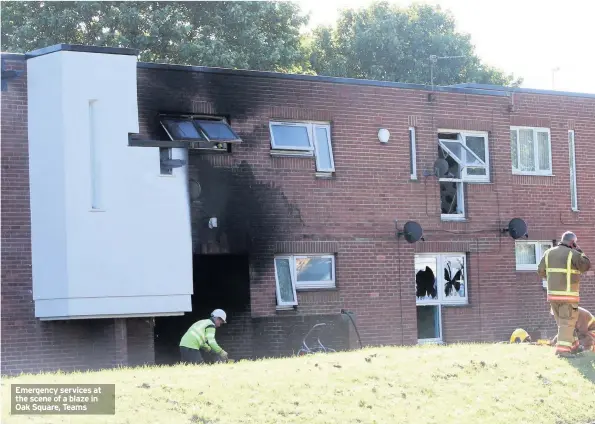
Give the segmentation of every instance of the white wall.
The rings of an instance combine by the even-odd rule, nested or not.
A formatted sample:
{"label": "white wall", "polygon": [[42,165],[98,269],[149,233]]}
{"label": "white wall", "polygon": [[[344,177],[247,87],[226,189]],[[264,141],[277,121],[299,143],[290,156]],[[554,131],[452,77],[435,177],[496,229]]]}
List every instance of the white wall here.
{"label": "white wall", "polygon": [[[37,317],[50,319],[175,314],[191,310],[192,278],[192,248],[186,167],[175,168],[173,176],[160,176],[159,148],[128,147],[128,133],[138,133],[137,82],[136,56],[60,51],[28,60],[29,137],[33,271],[33,289]],[[99,209],[93,209],[93,183],[96,188]],[[94,126],[90,118],[90,100],[94,100]],[[185,157],[184,149],[176,149],[173,157]],[[95,140],[96,149],[91,149],[91,138]]]}

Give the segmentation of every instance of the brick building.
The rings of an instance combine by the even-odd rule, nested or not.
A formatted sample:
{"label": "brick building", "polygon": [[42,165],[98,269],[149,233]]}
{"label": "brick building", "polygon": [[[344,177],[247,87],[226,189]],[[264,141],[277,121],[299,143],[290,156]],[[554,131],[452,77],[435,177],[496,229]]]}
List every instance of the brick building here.
{"label": "brick building", "polygon": [[[508,88],[468,84],[444,87],[145,63],[137,63],[134,50],[60,45],[23,55],[2,54],[6,70],[24,71],[2,90],[2,374],[60,369],[95,369],[119,364],[170,363],[177,359],[177,342],[189,324],[219,306],[228,312],[228,325],[219,330],[219,342],[236,358],[293,354],[310,325],[325,321],[330,327],[323,340],[338,350],[359,344],[344,310],[351,312],[364,345],[395,345],[431,342],[502,341],[519,326],[541,337],[553,337],[556,327],[545,300],[545,291],[534,270],[542,251],[567,230],[575,231],[585,252],[594,256],[595,176],[590,165],[595,159],[595,95]],[[595,310],[595,279],[591,270],[583,279],[581,304]],[[408,243],[402,233],[406,221],[416,221],[423,229],[423,239]],[[521,218],[529,228],[526,237],[514,238],[505,230],[513,218]],[[444,158],[448,170],[434,166]]]}

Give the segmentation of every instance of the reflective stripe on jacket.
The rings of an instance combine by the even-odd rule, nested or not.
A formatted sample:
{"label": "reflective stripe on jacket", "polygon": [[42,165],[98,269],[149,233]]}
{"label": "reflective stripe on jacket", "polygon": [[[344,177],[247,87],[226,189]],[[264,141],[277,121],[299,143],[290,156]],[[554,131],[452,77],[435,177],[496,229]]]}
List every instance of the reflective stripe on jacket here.
{"label": "reflective stripe on jacket", "polygon": [[186,347],[194,349],[203,349],[210,350],[209,343],[208,345],[207,329],[215,329],[215,325],[211,319],[205,319],[196,322],[189,328],[182,338],[180,342],[180,346]]}
{"label": "reflective stripe on jacket", "polygon": [[578,303],[580,299],[580,274],[589,270],[591,265],[589,258],[584,254],[563,244],[559,244],[545,252],[538,266],[538,273],[541,278],[547,278],[548,301],[554,301],[574,303]]}

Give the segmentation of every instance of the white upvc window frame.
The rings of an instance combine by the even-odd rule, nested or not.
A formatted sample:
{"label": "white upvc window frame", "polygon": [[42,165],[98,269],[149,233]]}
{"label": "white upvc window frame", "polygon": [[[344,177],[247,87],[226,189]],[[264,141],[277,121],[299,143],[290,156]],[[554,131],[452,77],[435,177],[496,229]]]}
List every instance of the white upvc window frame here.
{"label": "white upvc window frame", "polygon": [[[274,260],[277,301],[277,305],[280,307],[296,306],[298,304],[297,299],[297,291],[303,291],[321,289],[336,289],[336,260],[335,255],[331,254],[284,254],[282,255],[275,255]],[[296,260],[303,258],[312,258],[331,259],[331,272],[332,276],[331,280],[319,281],[304,281],[298,282],[297,277]],[[291,283],[295,301],[293,302],[283,302],[281,298],[279,281],[278,277],[277,260],[289,260]]]}
{"label": "white upvc window frame", "polygon": [[[524,171],[514,167],[514,162],[511,163],[512,169],[512,173],[516,175],[547,176],[553,176],[553,160],[551,132],[550,128],[526,126],[511,126],[509,135],[512,150],[512,132],[516,131],[517,155],[517,163],[520,167],[520,153],[519,142],[520,138],[519,134],[519,130],[533,130],[534,150],[533,154],[535,165],[535,171]],[[537,132],[545,132],[548,134],[549,152],[549,164],[550,168],[546,170],[539,169],[539,162],[538,139]],[[512,159],[512,152],[511,154],[511,161]]]}
{"label": "white upvc window frame", "polygon": [[[296,306],[298,305],[297,290],[296,292],[294,269],[295,269],[291,255],[277,255],[274,259],[275,278],[276,284],[276,289],[277,307],[284,308]],[[288,260],[289,262],[291,281],[292,288],[294,301],[292,302],[283,301],[281,297],[281,293],[278,274],[277,262],[278,258],[280,260]]]}
{"label": "white upvc window frame", "polygon": [[568,130],[569,152],[569,162],[570,182],[571,210],[575,212],[579,212],[578,201],[577,174],[576,163],[575,131],[574,130]]}
{"label": "white upvc window frame", "polygon": [[[516,240],[515,243],[515,247],[514,251],[515,255],[515,266],[517,271],[536,271],[545,251],[542,251],[541,246],[544,245],[549,245],[550,248],[554,246],[551,240],[530,240],[528,241],[524,240],[520,241]],[[519,264],[517,261],[517,246],[521,244],[526,245],[535,245],[536,263],[534,264]]]}
{"label": "white upvc window frame", "polygon": [[411,180],[417,180],[417,174],[416,151],[416,131],[415,127],[409,127],[409,134],[410,156],[410,176]]}
{"label": "white upvc window frame", "polygon": [[[307,121],[291,121],[275,120],[269,122],[269,132],[271,139],[271,149],[275,152],[283,152],[301,156],[315,156],[316,166],[317,172],[326,173],[331,173],[335,172],[335,166],[332,142],[331,126],[329,122]],[[293,126],[306,128],[308,136],[309,147],[291,146],[279,146],[275,141],[273,126]],[[325,129],[328,137],[328,142],[330,161],[330,167],[322,167],[319,160],[320,156],[320,150],[319,141],[315,130],[320,128]]]}
{"label": "white upvc window frame", "polygon": [[447,214],[441,213],[441,221],[460,221],[466,219],[465,209],[464,188],[463,180],[459,178],[440,178],[438,182],[453,182],[457,184],[457,204],[459,207],[459,213]]}
{"label": "white upvc window frame", "polygon": [[[436,258],[436,264],[437,292],[438,298],[436,299],[419,299],[416,297],[416,306],[437,305],[446,306],[469,305],[469,295],[468,268],[467,255],[462,252],[442,252],[440,253],[425,253],[415,254],[414,259],[414,274],[413,278],[415,283],[416,272],[415,271],[415,262],[417,258]],[[461,257],[463,260],[463,264],[464,276],[463,281],[465,285],[465,297],[455,297],[447,298],[444,293],[445,286],[444,275],[444,265],[445,259],[450,257]]]}
{"label": "white upvc window frame", "polygon": [[[442,305],[438,304],[416,304],[416,309],[419,307],[430,307],[437,308],[438,312],[438,323],[439,337],[435,338],[417,339],[418,345],[433,344],[443,344],[444,340],[443,334]],[[417,320],[417,314],[416,317]]]}
{"label": "white upvc window frame", "polygon": [[[444,139],[438,138],[439,145],[453,160],[459,164],[460,170],[460,177],[462,182],[471,183],[490,183],[490,167],[489,144],[489,133],[486,131],[460,130],[452,129],[438,129],[437,134],[457,134],[457,140],[449,139]],[[478,157],[467,145],[466,137],[481,137],[484,139],[485,161]],[[458,158],[445,143],[453,142],[458,143],[461,147],[462,158]],[[482,168],[486,170],[485,175],[468,175],[467,168]],[[468,155],[472,156],[480,164],[469,164],[467,160]]]}

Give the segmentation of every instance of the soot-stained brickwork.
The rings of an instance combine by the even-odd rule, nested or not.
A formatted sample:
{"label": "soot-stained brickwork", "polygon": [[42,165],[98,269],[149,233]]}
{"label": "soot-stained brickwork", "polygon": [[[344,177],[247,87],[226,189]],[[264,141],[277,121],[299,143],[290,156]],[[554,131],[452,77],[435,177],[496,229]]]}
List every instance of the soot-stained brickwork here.
{"label": "soot-stained brickwork", "polygon": [[[514,241],[501,231],[514,216],[527,221],[530,240],[557,240],[566,229],[577,232],[582,249],[595,257],[595,177],[590,168],[595,159],[595,98],[519,92],[512,97],[440,90],[429,100],[428,91],[380,84],[277,77],[252,73],[138,65],[138,88],[141,137],[163,138],[156,119],[158,113],[191,113],[225,116],[244,141],[229,153],[189,153],[189,177],[201,183],[201,196],[192,205],[194,255],[239,254],[248,256],[249,294],[226,328],[220,331],[222,343],[233,357],[281,356],[298,350],[303,336],[315,322],[333,323],[327,344],[338,349],[354,344],[354,333],[340,309],[353,310],[363,344],[414,344],[417,340],[414,258],[415,252],[466,252],[469,305],[442,307],[443,338],[446,342],[506,340],[514,329],[521,326],[538,337],[552,337],[556,329],[535,271],[516,271]],[[26,74],[2,91],[2,374],[55,369],[93,369],[121,364],[136,365],[155,361],[154,324],[151,319],[87,320],[72,322],[40,322],[34,318],[32,296],[28,179]],[[465,222],[441,222],[439,184],[435,177],[425,175],[436,159],[438,128],[489,131],[490,183],[465,185]],[[336,290],[299,291],[297,309],[277,311],[275,296],[274,254],[325,253],[336,255]],[[273,119],[329,121],[336,171],[330,179],[316,176],[314,158],[271,156],[268,123]],[[553,176],[521,176],[512,174],[509,127],[513,125],[547,127],[551,129]],[[567,133],[575,130],[579,212],[571,212]],[[425,241],[410,245],[394,235],[410,219],[424,227]],[[582,279],[582,305],[595,310],[595,279],[592,271]],[[408,127],[416,127],[417,180],[410,178]],[[10,57],[7,68],[25,69],[25,60]],[[378,128],[390,129],[389,143],[378,143]],[[218,228],[208,229],[208,217],[217,216]]]}

